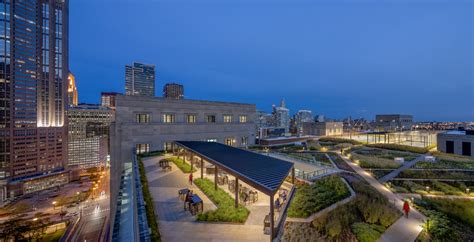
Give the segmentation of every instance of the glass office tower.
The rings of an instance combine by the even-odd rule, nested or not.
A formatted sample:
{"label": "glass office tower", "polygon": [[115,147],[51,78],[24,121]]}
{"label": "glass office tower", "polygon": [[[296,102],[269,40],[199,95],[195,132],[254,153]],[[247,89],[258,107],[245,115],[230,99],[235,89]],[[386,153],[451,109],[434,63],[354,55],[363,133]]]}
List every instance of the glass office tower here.
{"label": "glass office tower", "polygon": [[67,91],[68,63],[68,0],[0,0],[0,203],[23,193],[45,188],[43,184],[55,184],[54,179],[63,180],[65,171],[67,132],[65,114]]}
{"label": "glass office tower", "polygon": [[125,91],[126,95],[154,96],[155,90],[155,66],[141,63],[134,62],[133,65],[125,65]]}

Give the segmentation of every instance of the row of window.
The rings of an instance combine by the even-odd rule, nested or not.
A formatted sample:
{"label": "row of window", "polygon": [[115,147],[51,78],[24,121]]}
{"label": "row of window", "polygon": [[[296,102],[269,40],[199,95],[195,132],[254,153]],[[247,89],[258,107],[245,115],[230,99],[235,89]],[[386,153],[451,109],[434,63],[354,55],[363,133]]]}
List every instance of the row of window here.
{"label": "row of window", "polygon": [[[139,154],[150,152],[150,144],[144,143],[146,144],[136,144],[136,153]],[[231,146],[235,146],[236,144],[236,139],[232,137],[230,137],[224,139],[224,144]],[[244,146],[248,145],[248,137],[241,137],[241,145]],[[171,142],[165,142],[164,145],[164,150],[171,150],[172,148]],[[205,140],[208,142],[217,142],[217,139],[215,138],[209,138]]]}
{"label": "row of window", "polygon": [[[150,123],[150,114],[136,114],[136,122],[139,123]],[[162,122],[165,123],[175,123],[176,121],[175,114],[163,114],[162,117]],[[193,114],[188,114],[185,119],[187,123],[196,123],[197,121],[197,115]],[[216,123],[216,115],[206,115],[205,121],[208,123]],[[233,116],[231,115],[223,115],[223,122],[226,123],[232,123],[233,121]],[[247,116],[245,115],[239,115],[238,120],[239,123],[247,123]]]}

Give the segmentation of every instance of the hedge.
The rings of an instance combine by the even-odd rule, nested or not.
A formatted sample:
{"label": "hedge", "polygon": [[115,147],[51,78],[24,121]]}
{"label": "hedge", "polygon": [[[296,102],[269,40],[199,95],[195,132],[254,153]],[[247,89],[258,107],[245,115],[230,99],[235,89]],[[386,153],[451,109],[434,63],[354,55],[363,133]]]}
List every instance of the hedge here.
{"label": "hedge", "polygon": [[379,148],[392,150],[403,151],[411,152],[415,153],[424,154],[428,152],[432,147],[433,146],[423,147],[415,147],[406,145],[392,144],[368,144],[365,146],[370,147]]}
{"label": "hedge", "polygon": [[216,210],[208,211],[201,214],[198,214],[197,219],[198,221],[217,222],[233,222],[244,223],[246,220],[250,212],[247,208],[239,204],[238,208],[235,208],[235,201],[229,194],[219,187],[215,191],[214,183],[206,178],[202,179],[198,178],[193,181],[202,191],[208,198],[216,204],[217,208]]}
{"label": "hedge", "polygon": [[[175,157],[169,157],[162,160],[167,160],[174,163],[183,173],[191,173],[191,165],[187,163],[182,159]],[[192,171],[193,173],[197,171],[196,168],[193,167]]]}
{"label": "hedge", "polygon": [[342,143],[347,143],[355,145],[359,145],[363,143],[355,140],[345,138],[331,137],[323,137],[318,140],[321,142],[325,142]]}
{"label": "hedge", "polygon": [[161,237],[159,232],[155,214],[154,211],[153,200],[151,194],[149,190],[148,183],[145,170],[143,163],[141,159],[142,155],[138,156],[138,166],[140,175],[140,179],[142,187],[143,197],[144,195],[145,206],[148,225],[151,231],[150,235],[151,239],[151,241],[161,241]]}

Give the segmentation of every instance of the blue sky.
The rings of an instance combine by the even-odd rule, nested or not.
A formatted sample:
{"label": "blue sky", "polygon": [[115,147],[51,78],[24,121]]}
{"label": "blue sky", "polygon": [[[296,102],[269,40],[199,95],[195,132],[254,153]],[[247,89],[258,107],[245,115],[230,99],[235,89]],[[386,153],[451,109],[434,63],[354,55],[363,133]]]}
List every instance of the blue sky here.
{"label": "blue sky", "polygon": [[80,102],[98,103],[101,90],[124,92],[124,66],[134,61],[155,64],[157,68],[156,94],[161,96],[162,86],[168,82],[184,83],[186,98],[256,103],[258,109],[269,111],[283,97],[292,113],[300,109],[309,109],[333,118],[362,117],[373,119],[376,113],[400,113],[413,114],[416,120],[474,120],[474,1],[462,0],[274,0],[70,0],[70,69],[76,76]]}

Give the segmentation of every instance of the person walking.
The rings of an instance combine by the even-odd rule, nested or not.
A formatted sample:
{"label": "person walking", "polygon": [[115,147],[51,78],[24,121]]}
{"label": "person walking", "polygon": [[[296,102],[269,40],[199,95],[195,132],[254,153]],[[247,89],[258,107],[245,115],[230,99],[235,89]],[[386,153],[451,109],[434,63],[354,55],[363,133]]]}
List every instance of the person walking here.
{"label": "person walking", "polygon": [[190,173],[189,176],[189,184],[192,185],[193,185],[193,173]]}
{"label": "person walking", "polygon": [[408,202],[408,201],[405,200],[403,206],[403,210],[405,214],[406,218],[408,218],[408,215],[410,210],[410,206]]}

